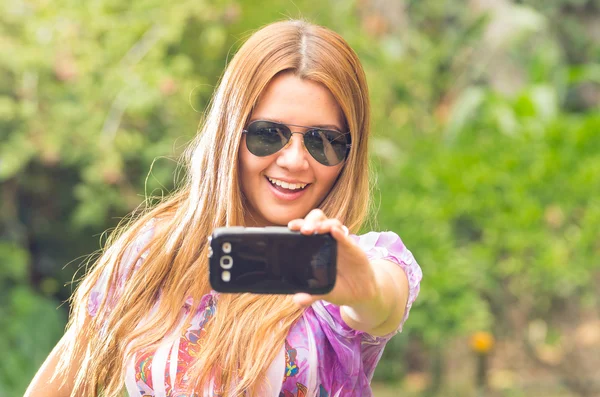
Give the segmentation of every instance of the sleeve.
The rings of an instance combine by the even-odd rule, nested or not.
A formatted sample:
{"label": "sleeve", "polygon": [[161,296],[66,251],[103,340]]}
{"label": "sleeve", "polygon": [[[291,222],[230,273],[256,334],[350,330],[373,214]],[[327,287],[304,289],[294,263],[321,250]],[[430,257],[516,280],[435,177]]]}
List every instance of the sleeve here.
{"label": "sleeve", "polygon": [[[121,294],[124,284],[132,272],[137,271],[148,254],[147,250],[142,252],[150,241],[154,232],[154,220],[151,220],[143,226],[139,234],[126,249],[120,263],[112,266],[107,266],[103,271],[98,280],[91,290],[88,302],[87,309],[89,315],[94,317],[98,314],[98,310],[103,300],[107,296],[106,309],[110,310],[115,306],[116,302]],[[111,275],[115,271],[118,273],[111,283]],[[110,247],[108,253],[110,256]]]}

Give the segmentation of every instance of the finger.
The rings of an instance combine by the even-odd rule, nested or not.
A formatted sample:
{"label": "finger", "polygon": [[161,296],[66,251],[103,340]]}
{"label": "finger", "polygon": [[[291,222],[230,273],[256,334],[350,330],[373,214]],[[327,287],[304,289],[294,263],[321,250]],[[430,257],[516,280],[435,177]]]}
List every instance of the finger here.
{"label": "finger", "polygon": [[330,218],[325,220],[320,223],[316,230],[319,233],[325,233],[330,232],[331,229],[335,227],[343,227],[342,223],[337,219],[335,218]]}
{"label": "finger", "polygon": [[326,215],[325,214],[321,209],[317,208],[315,208],[309,212],[305,218],[306,220],[321,219],[327,219]]}
{"label": "finger", "polygon": [[349,236],[350,232],[348,227],[342,224],[341,227],[341,228],[343,231],[345,235],[345,236]]}
{"label": "finger", "polygon": [[309,307],[313,303],[320,299],[324,299],[322,295],[311,295],[307,293],[298,293],[293,296],[293,301],[298,305],[302,307]]}
{"label": "finger", "polygon": [[288,228],[292,230],[300,230],[303,225],[305,222],[305,220],[303,219],[294,219],[288,223]]}
{"label": "finger", "polygon": [[310,234],[314,233],[316,228],[318,227],[319,223],[327,219],[326,215],[324,214],[322,210],[318,209],[314,209],[304,218],[305,222],[301,228],[301,232],[304,234]]}
{"label": "finger", "polygon": [[354,244],[354,241],[350,238],[348,228],[341,224],[338,225],[333,225],[329,232],[332,236],[333,236],[336,241],[347,244]]}

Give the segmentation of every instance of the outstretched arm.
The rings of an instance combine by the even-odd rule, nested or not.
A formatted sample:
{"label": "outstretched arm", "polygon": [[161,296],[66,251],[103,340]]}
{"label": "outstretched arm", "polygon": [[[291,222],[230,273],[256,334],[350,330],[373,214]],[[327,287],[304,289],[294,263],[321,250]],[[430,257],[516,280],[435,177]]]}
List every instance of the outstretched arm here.
{"label": "outstretched arm", "polygon": [[335,287],[328,295],[311,295],[304,293],[296,294],[294,299],[299,305],[308,306],[317,300],[322,299],[340,306],[342,319],[346,324],[354,329],[367,332],[372,335],[379,336],[387,335],[398,328],[405,314],[409,293],[409,285],[407,276],[403,269],[395,263],[384,259],[370,261],[365,253],[347,234],[339,220],[327,218],[322,211],[317,209],[312,211],[303,219],[297,219],[290,222],[288,226],[293,230],[299,230],[302,234],[323,233],[331,233],[338,243],[337,276]]}
{"label": "outstretched arm", "polygon": [[377,260],[369,262],[375,275],[376,285],[376,292],[373,297],[357,303],[352,306],[341,306],[341,316],[345,323],[354,329],[367,332],[372,335],[377,336],[387,335],[398,328],[404,316],[407,303],[409,286],[406,274],[397,264],[387,260]]}

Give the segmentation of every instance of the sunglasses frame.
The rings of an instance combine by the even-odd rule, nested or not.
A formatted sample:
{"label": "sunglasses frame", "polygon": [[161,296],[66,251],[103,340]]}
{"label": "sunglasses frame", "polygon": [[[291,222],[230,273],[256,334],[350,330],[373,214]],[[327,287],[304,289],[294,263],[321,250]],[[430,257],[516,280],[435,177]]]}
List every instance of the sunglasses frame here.
{"label": "sunglasses frame", "polygon": [[[291,140],[291,136],[295,134],[301,134],[303,137],[302,142],[304,147],[311,156],[314,159],[321,164],[327,166],[335,166],[341,163],[347,159],[349,155],[352,144],[350,143],[346,143],[346,150],[345,157],[339,162],[335,164],[324,164],[317,159],[306,147],[304,140],[304,136],[309,132],[314,130],[318,130],[338,133],[348,137],[347,142],[351,136],[350,131],[342,132],[337,130],[292,124],[278,122],[270,120],[265,120],[260,119],[251,121],[248,125],[241,133],[248,134],[249,132],[247,128],[251,125],[258,122],[270,123],[279,126],[283,126],[287,127],[291,134],[289,139],[286,144],[276,151],[269,155],[261,156],[255,155],[258,157],[264,157],[275,154],[284,149],[290,144]],[[307,130],[304,132],[297,132],[291,131],[290,127],[297,127],[304,128]],[[249,152],[251,150],[248,148]]]}

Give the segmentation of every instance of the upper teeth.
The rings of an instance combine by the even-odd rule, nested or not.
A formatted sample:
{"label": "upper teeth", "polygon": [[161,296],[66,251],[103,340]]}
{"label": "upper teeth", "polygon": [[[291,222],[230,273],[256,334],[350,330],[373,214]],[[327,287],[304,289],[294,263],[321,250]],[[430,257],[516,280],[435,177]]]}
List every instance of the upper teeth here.
{"label": "upper teeth", "polygon": [[270,182],[274,184],[290,190],[302,189],[308,184],[298,183],[289,183],[269,177],[267,177]]}

